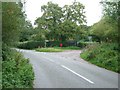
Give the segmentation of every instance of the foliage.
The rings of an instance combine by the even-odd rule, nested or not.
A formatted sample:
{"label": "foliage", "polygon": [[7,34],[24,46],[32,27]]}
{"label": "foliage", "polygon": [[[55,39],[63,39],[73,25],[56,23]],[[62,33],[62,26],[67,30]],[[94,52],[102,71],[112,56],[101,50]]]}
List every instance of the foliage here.
{"label": "foliage", "polygon": [[5,88],[32,88],[33,85],[34,75],[32,67],[29,63],[29,60],[28,59],[24,59],[22,55],[18,52],[14,50],[7,48],[3,48],[3,56],[2,67],[3,65],[2,70],[2,87]]}
{"label": "foliage", "polygon": [[108,21],[107,17],[102,19],[97,23],[95,24],[91,27],[91,34],[97,36],[100,40],[101,41],[112,42],[116,42],[118,37],[118,31],[117,22],[112,21],[111,23],[110,18]]}
{"label": "foliage", "polygon": [[30,40],[35,41],[45,41],[46,38],[44,34],[40,32],[39,32],[36,34],[31,35]]}
{"label": "foliage", "polygon": [[44,47],[45,46],[44,42],[45,43],[44,41],[27,41],[29,42],[25,42],[19,43],[20,44],[16,47],[23,49],[32,49],[40,47]]}
{"label": "foliage", "polygon": [[[79,37],[84,37],[85,33],[84,34],[84,30],[86,30],[86,28],[82,28],[86,23],[86,19],[84,18],[86,18],[84,14],[85,14],[84,10],[84,6],[80,3],[75,1],[72,5],[66,5],[63,7],[58,6],[58,4],[55,4],[51,2],[48,2],[47,5],[43,5],[41,8],[42,12],[43,10],[43,15],[39,18],[36,20],[35,24],[39,26],[36,28],[40,30],[38,31],[43,34],[47,38],[45,39],[52,40],[62,40],[62,41],[77,39]],[[76,39],[76,33],[78,37]],[[80,35],[77,34],[79,33]]]}
{"label": "foliage", "polygon": [[119,57],[118,52],[118,48],[119,48],[117,43],[104,43],[100,44],[96,44],[89,46],[86,50],[82,52],[80,56],[84,59],[94,64],[107,69],[117,72],[119,72],[118,65],[118,55]]}
{"label": "foliage", "polygon": [[25,41],[29,40],[32,34],[34,33],[32,25],[30,22],[30,21],[25,20],[26,17],[23,11],[22,10],[22,4],[20,1],[17,5],[15,2],[10,3],[8,2],[3,2],[2,5],[2,12],[3,10],[2,15],[2,37],[3,43],[5,43],[10,46],[13,45],[14,45],[18,42],[16,41]]}
{"label": "foliage", "polygon": [[103,12],[104,16],[108,16],[109,17],[113,19],[111,20],[117,21],[118,19],[118,11],[119,13],[118,8],[119,10],[118,5],[119,2],[118,1],[114,1],[102,0],[101,3],[103,7]]}
{"label": "foliage", "polygon": [[63,8],[63,16],[64,20],[63,21],[69,20],[70,21],[74,22],[78,25],[84,25],[86,22],[86,18],[85,20],[86,16],[83,14],[85,13],[84,9],[85,9],[84,5],[79,2],[74,1],[72,4],[73,5],[65,5]]}
{"label": "foliage", "polygon": [[16,44],[14,43],[17,42],[19,40],[19,36],[18,38],[20,31],[18,30],[20,30],[22,26],[22,22],[24,21],[23,13],[20,11],[22,10],[21,7],[14,2],[11,3],[7,2],[3,2],[2,5],[2,39],[3,43],[7,43],[5,44],[10,45]]}
{"label": "foliage", "polygon": [[118,42],[118,36],[119,38],[118,31],[118,15],[119,11],[118,8],[118,4],[119,3],[110,1],[104,0],[102,0],[101,4],[103,5],[103,14],[104,14],[101,20],[97,23],[92,26],[91,30],[91,34],[95,36],[100,40],[98,41],[113,42]]}
{"label": "foliage", "polygon": [[84,48],[91,44],[94,44],[94,42],[87,42],[81,41],[77,43],[77,46],[81,48]]}
{"label": "foliage", "polygon": [[21,29],[20,31],[19,40],[21,42],[27,41],[31,39],[32,37],[31,36],[35,33],[33,29],[32,24],[31,25],[30,21],[24,21],[23,24],[24,24]]}
{"label": "foliage", "polygon": [[110,70],[117,72],[119,72],[118,60],[119,55],[118,54],[119,50],[118,43],[117,45],[119,36],[118,29],[118,14],[119,12],[118,7],[118,3],[116,2],[111,2],[107,0],[102,0],[101,4],[103,5],[103,14],[104,14],[101,20],[93,25],[93,26],[90,27],[90,34],[93,38],[93,41],[97,41],[102,43],[100,44],[96,43],[95,45],[95,43],[89,46],[87,46],[87,49],[81,53],[81,57],[86,60],[94,64]]}
{"label": "foliage", "polygon": [[77,25],[73,22],[69,20],[68,20],[64,21],[64,22],[60,24],[59,29],[60,27],[60,34],[59,32],[60,39],[62,39],[64,41],[71,39],[69,38],[74,38],[75,36],[76,29]]}
{"label": "foliage", "polygon": [[[45,41],[28,41],[24,42],[20,42],[17,47],[23,49],[32,49],[40,47],[45,47]],[[76,46],[76,41],[48,41],[50,42],[46,42],[46,46],[49,47],[59,47],[60,43],[64,44],[63,45],[63,47],[74,46]]]}
{"label": "foliage", "polygon": [[11,48],[10,50],[11,46],[15,46],[19,39],[20,31],[24,25],[25,21],[25,17],[23,12],[22,11],[22,3],[19,2],[18,4],[14,2],[8,3],[10,2],[3,2],[2,5],[2,42],[2,67],[2,87],[5,88],[30,88],[34,85],[33,84],[34,75],[32,67],[29,62],[29,60],[24,58],[20,53],[12,49]]}
{"label": "foliage", "polygon": [[[58,32],[58,25],[60,22],[60,20],[62,16],[62,11],[61,7],[58,6],[58,4],[55,4],[51,2],[48,2],[47,5],[43,5],[41,8],[41,9],[43,12],[43,13],[42,17],[38,18],[36,21],[37,25],[38,23],[38,27],[41,31],[42,30],[49,32],[50,33],[45,36],[49,35],[49,38],[54,39],[54,38],[58,39],[56,37],[59,35],[55,32]],[[50,35],[53,34],[54,33],[54,35]]]}

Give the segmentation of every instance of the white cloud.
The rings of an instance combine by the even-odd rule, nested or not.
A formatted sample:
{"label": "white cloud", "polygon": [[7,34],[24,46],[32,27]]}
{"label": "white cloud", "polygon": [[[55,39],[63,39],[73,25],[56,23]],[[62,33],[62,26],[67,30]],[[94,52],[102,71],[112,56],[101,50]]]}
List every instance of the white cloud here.
{"label": "white cloud", "polygon": [[[60,4],[58,5],[62,7],[67,4],[68,5],[72,4],[72,3],[74,0],[26,0],[25,8],[27,16],[27,17],[32,23],[33,24],[35,19],[38,17],[40,17],[42,15],[41,10],[41,6],[47,4],[48,1],[52,1],[54,3]],[[75,0],[80,2],[84,5],[85,5],[85,8],[87,20],[88,23],[86,24],[91,25],[97,22],[101,19],[102,11],[101,7],[99,3],[101,0]]]}

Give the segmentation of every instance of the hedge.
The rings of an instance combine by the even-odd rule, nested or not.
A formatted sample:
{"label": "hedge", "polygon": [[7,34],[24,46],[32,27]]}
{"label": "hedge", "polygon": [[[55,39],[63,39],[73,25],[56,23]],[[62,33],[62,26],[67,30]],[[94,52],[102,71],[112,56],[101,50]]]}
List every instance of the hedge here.
{"label": "hedge", "polygon": [[[20,44],[16,47],[23,49],[32,49],[40,47],[44,47],[45,45],[45,41],[27,41],[29,42],[24,42],[18,43]],[[48,41],[50,42],[46,42],[46,46],[48,47],[52,47],[57,46],[58,48],[61,42],[63,45],[63,47],[72,46],[76,46],[76,41]]]}
{"label": "hedge", "polygon": [[76,46],[77,45],[76,41],[71,41],[73,40],[69,41],[51,41],[47,42],[47,47],[55,47],[53,46],[58,47],[59,47],[60,43],[64,44],[63,45],[63,47],[72,46]]}
{"label": "hedge", "polygon": [[[46,42],[46,46],[49,47],[59,47],[60,43],[64,44],[63,45],[63,47],[73,46],[77,46],[81,48],[83,48],[92,43],[93,45],[93,42],[81,42],[77,43],[77,41],[71,40],[67,41],[52,41]],[[29,41],[27,42],[23,42],[19,43],[18,48],[25,49],[32,49],[40,47],[43,48],[41,47],[45,47],[45,41]]]}
{"label": "hedge", "polygon": [[44,41],[27,41],[29,42],[24,42],[20,43],[17,47],[23,49],[32,49],[40,47],[44,47],[45,43],[44,45]]}

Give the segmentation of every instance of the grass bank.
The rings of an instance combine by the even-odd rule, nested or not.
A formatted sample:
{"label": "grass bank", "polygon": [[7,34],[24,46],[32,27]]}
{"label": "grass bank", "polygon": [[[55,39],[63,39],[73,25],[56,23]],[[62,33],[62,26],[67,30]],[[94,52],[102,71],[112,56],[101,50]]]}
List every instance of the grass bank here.
{"label": "grass bank", "polygon": [[118,45],[114,43],[103,43],[101,44],[95,44],[90,46],[80,54],[81,58],[82,58],[90,62],[91,62],[91,63],[104,68],[110,70],[114,71],[115,72],[119,72],[119,69],[118,69],[120,66],[118,68],[118,55],[119,57],[118,52]]}

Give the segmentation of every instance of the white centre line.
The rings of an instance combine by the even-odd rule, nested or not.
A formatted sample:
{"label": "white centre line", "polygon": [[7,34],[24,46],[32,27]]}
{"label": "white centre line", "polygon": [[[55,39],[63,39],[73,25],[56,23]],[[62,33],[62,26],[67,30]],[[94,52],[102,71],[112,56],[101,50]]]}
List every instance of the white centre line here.
{"label": "white centre line", "polygon": [[[79,74],[74,71],[63,65],[60,66],[62,67],[73,73],[78,76],[89,82],[89,83],[93,84],[95,83],[90,80]],[[52,60],[52,59],[45,57],[43,58],[45,58],[52,62],[57,64],[60,65],[60,63],[57,63]]]}
{"label": "white centre line", "polygon": [[95,83],[90,80],[79,74],[74,71],[63,65],[61,65],[62,67],[68,70],[78,76],[89,82],[89,83],[93,84]]}

